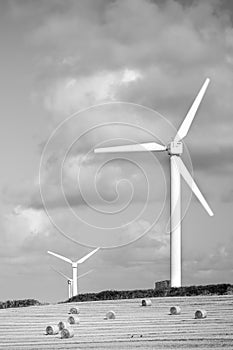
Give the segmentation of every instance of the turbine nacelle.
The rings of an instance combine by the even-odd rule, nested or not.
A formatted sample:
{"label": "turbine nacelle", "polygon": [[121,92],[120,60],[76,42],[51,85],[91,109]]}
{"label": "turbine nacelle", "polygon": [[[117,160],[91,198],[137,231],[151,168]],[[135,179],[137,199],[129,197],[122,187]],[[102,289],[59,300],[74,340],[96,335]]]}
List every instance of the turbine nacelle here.
{"label": "turbine nacelle", "polygon": [[183,152],[183,143],[180,141],[171,141],[173,142],[169,143],[167,148],[169,156],[170,155],[176,155],[178,156],[182,154]]}

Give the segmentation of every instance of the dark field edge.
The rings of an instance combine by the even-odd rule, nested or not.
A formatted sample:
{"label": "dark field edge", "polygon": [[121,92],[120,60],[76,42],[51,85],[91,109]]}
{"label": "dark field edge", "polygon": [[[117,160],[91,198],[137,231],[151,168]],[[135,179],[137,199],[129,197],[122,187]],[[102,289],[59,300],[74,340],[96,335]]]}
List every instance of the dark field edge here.
{"label": "dark field edge", "polygon": [[[188,286],[177,288],[152,289],[134,290],[109,290],[103,291],[96,293],[86,293],[80,294],[65,301],[62,301],[58,303],[81,302],[90,301],[113,300],[131,299],[138,298],[152,298],[157,297],[198,296],[223,295],[233,295],[233,285],[229,283],[225,283],[223,284],[200,285],[198,286]],[[48,303],[42,303],[37,300],[33,299],[23,299],[19,300],[14,300],[0,301],[0,309],[13,308],[32,306],[36,306],[50,304]]]}
{"label": "dark field edge", "polygon": [[43,304],[38,301],[39,300],[31,299],[22,299],[20,300],[14,300],[0,301],[0,309],[12,308],[23,307],[39,305],[44,305],[44,302]]}
{"label": "dark field edge", "polygon": [[131,299],[138,298],[147,298],[162,297],[185,296],[194,296],[225,295],[233,295],[233,285],[229,283],[225,283],[223,284],[200,285],[198,286],[189,286],[177,288],[151,289],[139,290],[120,290],[122,291],[114,290],[109,290],[103,291],[96,293],[88,293],[80,294],[60,303],[77,302],[93,301],[108,300]]}

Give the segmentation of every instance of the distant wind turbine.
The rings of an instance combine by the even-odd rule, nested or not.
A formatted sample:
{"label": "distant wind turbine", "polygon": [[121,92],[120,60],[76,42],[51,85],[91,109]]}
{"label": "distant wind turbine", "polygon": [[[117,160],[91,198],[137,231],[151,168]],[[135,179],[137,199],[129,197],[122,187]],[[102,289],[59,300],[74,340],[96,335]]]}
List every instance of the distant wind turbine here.
{"label": "distant wind turbine", "polygon": [[[56,269],[52,266],[50,266],[55,272],[59,274],[67,280],[68,286],[68,296],[69,300],[73,295],[72,292],[72,288],[73,282],[72,278],[70,278],[62,272]],[[87,275],[93,271],[94,270],[90,270],[78,276],[78,280],[83,277]]]}
{"label": "distant wind turbine", "polygon": [[95,153],[104,153],[149,151],[156,152],[167,151],[170,158],[171,184],[170,199],[170,269],[171,287],[181,287],[181,191],[180,174],[196,196],[211,217],[213,213],[189,172],[181,159],[181,156],[183,152],[183,145],[182,141],[187,134],[210,81],[211,79],[207,78],[195,99],[180,127],[173,141],[170,142],[167,146],[159,144],[155,142],[127,145],[99,148],[94,150]]}
{"label": "distant wind turbine", "polygon": [[73,281],[72,286],[72,292],[73,296],[76,296],[78,293],[78,265],[83,263],[84,262],[90,257],[97,252],[100,248],[98,247],[80,259],[76,261],[72,261],[72,260],[56,253],[49,251],[48,252],[49,254],[54,256],[71,264],[72,266],[73,277],[72,280]]}

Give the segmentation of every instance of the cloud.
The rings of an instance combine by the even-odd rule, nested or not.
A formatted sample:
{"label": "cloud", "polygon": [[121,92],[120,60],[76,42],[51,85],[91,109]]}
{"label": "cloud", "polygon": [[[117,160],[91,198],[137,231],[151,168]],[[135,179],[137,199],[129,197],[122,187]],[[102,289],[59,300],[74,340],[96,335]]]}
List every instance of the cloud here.
{"label": "cloud", "polygon": [[[12,14],[15,18],[27,19],[34,7],[37,20],[30,24],[32,29],[26,38],[33,49],[38,60],[37,93],[55,124],[72,112],[98,103],[120,99],[139,103],[156,108],[165,113],[169,120],[179,125],[189,105],[206,75],[213,79],[201,108],[202,114],[192,128],[187,142],[190,146],[196,171],[231,172],[231,133],[232,119],[230,118],[232,107],[231,91],[232,87],[232,70],[233,34],[230,18],[217,1],[210,2],[204,1],[190,2],[186,5],[176,1],[152,2],[144,0],[128,0],[123,2],[98,1],[94,4],[88,1],[85,5],[78,1],[67,1],[66,6],[60,1],[52,1],[49,5],[43,2],[40,7],[23,4],[19,6],[15,2]],[[87,130],[101,122],[116,120],[116,114],[103,115],[96,113],[96,124],[87,115],[79,120],[76,127],[68,127],[65,132],[55,144],[47,164],[47,172],[43,181],[47,183],[46,191],[50,197],[51,206],[61,206],[62,197],[57,197],[56,173],[60,170],[58,162],[52,160],[60,157],[61,149],[69,143],[75,133]],[[76,155],[86,152],[98,142],[104,141],[105,135],[112,137],[120,134],[115,125],[104,132],[89,133],[78,143]],[[108,171],[99,182],[105,185],[108,198],[114,198],[116,186],[125,163],[119,163],[115,168],[119,177],[112,181],[108,180]],[[72,205],[83,203],[80,193],[73,192],[66,172],[66,180],[69,200]],[[90,184],[90,174],[94,174],[94,165],[83,162],[84,175]],[[38,192],[31,194],[27,205],[41,208]],[[145,115],[134,118],[134,123],[152,128],[152,122],[147,123]],[[218,144],[225,142],[223,153],[216,145],[216,138]],[[123,118],[125,122],[133,120],[126,112]],[[202,129],[209,129],[208,133],[202,134]],[[135,141],[137,131],[132,134]],[[94,201],[94,197],[89,195],[90,200]],[[218,97],[223,89],[225,93]]]}
{"label": "cloud", "polygon": [[[36,21],[27,37],[29,43],[34,49],[38,60],[37,93],[55,126],[70,113],[95,104],[119,99],[133,102],[160,109],[167,116],[169,121],[179,124],[206,75],[212,78],[212,82],[201,107],[197,122],[192,127],[187,143],[190,147],[196,171],[211,176],[214,170],[216,182],[217,174],[231,172],[231,154],[229,146],[232,142],[229,130],[232,123],[230,116],[232,104],[230,93],[232,86],[232,64],[230,59],[233,48],[233,34],[229,17],[217,2],[198,1],[186,5],[177,1],[153,2],[142,0],[121,2],[96,1],[95,6],[89,1],[84,5],[80,2],[68,1],[65,8],[61,2],[52,2],[48,7],[44,2],[37,14],[39,19],[45,6],[46,12],[41,22]],[[72,123],[66,123],[60,128],[43,164],[44,170],[41,181],[47,201],[47,206],[55,210],[67,207],[61,192],[61,168],[67,200],[71,207],[83,206],[87,201],[90,205],[113,205],[118,194],[116,190],[121,189],[121,203],[125,204],[130,196],[129,181],[136,190],[134,200],[143,202],[145,198],[145,188],[140,171],[125,161],[109,161],[95,179],[98,167],[109,158],[95,157],[89,151],[102,142],[112,138],[117,145],[117,138],[128,139],[137,142],[141,140],[150,141],[153,136],[139,131],[138,126],[146,128],[166,144],[176,132],[168,123],[159,123],[154,115],[141,110],[131,110],[125,106],[119,111],[115,106],[111,109],[101,109],[85,111]],[[153,173],[160,188],[164,179],[158,177],[158,169],[154,164],[145,165],[151,159],[137,155],[130,158],[147,169],[147,174]],[[43,207],[38,190],[34,191],[24,200],[24,207],[40,209]],[[135,128],[121,127],[114,124],[116,121],[135,124]],[[78,170],[82,171],[82,189],[78,185],[77,178]],[[161,200],[161,193],[156,190],[151,200]],[[25,16],[21,10],[15,13],[16,17],[28,16],[29,6]],[[213,192],[211,184],[204,180],[206,184],[206,192]],[[109,127],[98,128],[99,123],[113,123]],[[227,92],[219,100],[218,97],[223,89]],[[218,145],[224,140],[224,153]],[[203,136],[203,129],[211,131]],[[62,166],[63,156],[68,158]],[[72,146],[67,156],[64,152]],[[149,175],[152,189],[153,179]]]}
{"label": "cloud", "polygon": [[140,78],[140,73],[126,68],[122,71],[116,72],[102,72],[95,74],[92,76],[73,78],[66,78],[56,82],[51,86],[49,88],[44,99],[45,107],[50,111],[64,115],[70,115],[71,113],[89,106],[105,102],[108,102],[116,99],[116,91],[125,85],[127,86]]}
{"label": "cloud", "polygon": [[2,217],[2,232],[1,236],[2,240],[1,253],[1,258],[5,262],[13,264],[21,260],[21,262],[26,263],[26,258],[22,252],[22,247],[24,243],[29,237],[33,237],[41,232],[48,233],[50,226],[49,221],[45,213],[41,212],[31,209],[24,209],[17,206],[13,212]]}
{"label": "cloud", "polygon": [[[133,102],[156,108],[178,127],[194,97],[206,76],[211,78],[211,83],[195,122],[191,129],[188,143],[191,147],[198,139],[205,147],[197,157],[201,163],[196,165],[198,170],[203,163],[212,165],[209,154],[215,149],[216,139],[219,145],[225,143],[227,148],[232,143],[231,139],[232,117],[231,119],[232,104],[231,94],[233,82],[231,57],[233,53],[233,32],[229,15],[218,1],[204,1],[190,2],[185,6],[177,1],[153,2],[142,0],[133,1],[113,2],[98,1],[94,7],[90,2],[83,6],[80,2],[69,1],[66,9],[59,3],[48,11],[41,25],[34,29],[30,35],[35,47],[47,49],[44,64],[40,69],[41,74],[38,80],[43,87],[39,93],[46,108],[60,120],[72,112],[97,103],[119,99]],[[231,159],[223,159],[217,150],[214,156],[222,165],[222,170],[229,165]],[[210,131],[204,138],[202,132],[203,128]],[[40,53],[42,62],[44,56]]]}
{"label": "cloud", "polygon": [[[130,246],[127,246],[112,252],[106,252],[104,255],[104,259],[108,263],[112,265],[121,266],[129,268],[135,266],[148,265],[150,269],[155,270],[158,272],[160,267],[163,265],[169,265],[169,253],[170,247],[169,243],[170,239],[168,235],[161,231],[161,224],[154,226],[150,231],[150,232],[134,243]],[[135,222],[130,229],[126,234],[130,237],[135,238],[135,232],[139,231],[142,232],[150,228],[150,223],[143,220],[138,220],[140,221]]]}
{"label": "cloud", "polygon": [[220,244],[212,249],[209,254],[193,254],[188,260],[184,261],[183,266],[184,274],[186,277],[189,284],[191,280],[188,274],[193,274],[200,284],[219,283],[229,281],[229,276],[232,272],[232,260],[231,255],[232,243],[233,243],[231,238],[226,246],[225,243]]}

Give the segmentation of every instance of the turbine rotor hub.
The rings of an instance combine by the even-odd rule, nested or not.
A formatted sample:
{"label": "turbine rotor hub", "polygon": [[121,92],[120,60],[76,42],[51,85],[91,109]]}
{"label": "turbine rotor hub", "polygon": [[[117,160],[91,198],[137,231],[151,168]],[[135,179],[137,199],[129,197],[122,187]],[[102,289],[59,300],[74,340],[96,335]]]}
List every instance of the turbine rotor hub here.
{"label": "turbine rotor hub", "polygon": [[169,143],[167,148],[168,150],[168,154],[171,155],[181,155],[183,152],[183,143],[180,141],[176,142],[178,141],[171,141],[173,142]]}

